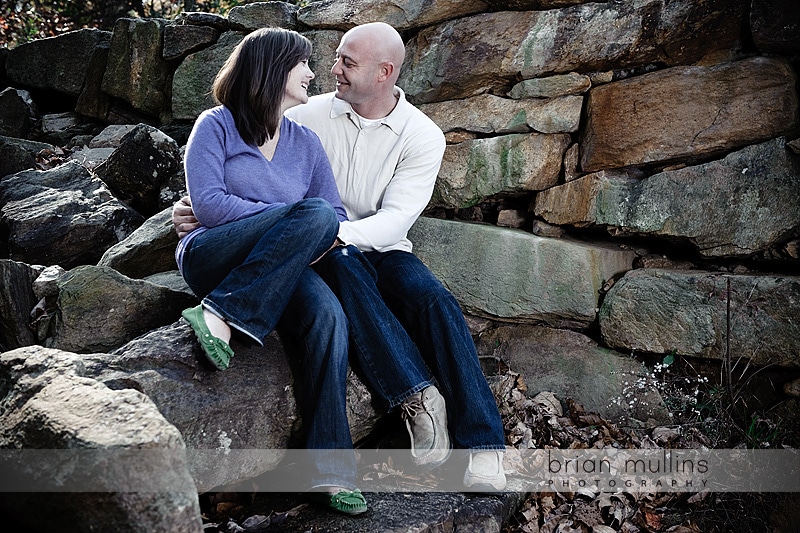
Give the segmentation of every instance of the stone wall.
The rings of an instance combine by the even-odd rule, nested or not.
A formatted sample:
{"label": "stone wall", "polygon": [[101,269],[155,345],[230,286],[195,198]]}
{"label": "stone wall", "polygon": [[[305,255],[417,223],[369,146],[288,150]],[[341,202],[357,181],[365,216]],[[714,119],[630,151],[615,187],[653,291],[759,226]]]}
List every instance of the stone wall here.
{"label": "stone wall", "polygon": [[[416,252],[456,295],[469,317],[481,355],[514,362],[533,394],[547,388],[609,415],[623,414],[609,403],[622,389],[620,375],[637,369],[629,354],[674,355],[710,360],[745,359],[760,367],[781,367],[786,394],[771,401],[795,406],[800,358],[800,188],[798,88],[800,17],[790,0],[624,0],[600,3],[577,0],[324,0],[301,7],[283,2],[254,3],[232,9],[227,16],[188,12],[172,20],[119,19],[111,32],[86,29],[0,51],[0,115],[0,252],[4,255],[0,349],[10,350],[35,343],[79,353],[98,351],[136,353],[137,347],[120,348],[143,332],[118,325],[112,313],[103,315],[114,338],[92,339],[89,325],[79,328],[85,310],[79,296],[53,301],[77,274],[62,274],[51,297],[25,290],[46,266],[97,268],[80,273],[95,281],[119,271],[126,289],[109,292],[145,294],[138,281],[175,270],[168,208],[181,192],[180,149],[196,116],[211,105],[210,82],[233,47],[251,30],[272,24],[301,31],[314,42],[312,94],[333,89],[329,71],[342,32],[362,22],[387,21],[403,34],[408,52],[399,83],[409,99],[441,126],[449,143],[429,208],[410,233]],[[146,322],[148,331],[178,321],[177,312],[162,304],[162,323]],[[151,302],[172,299],[162,278]],[[33,331],[25,328],[36,300],[41,306]],[[626,412],[643,422],[659,414],[649,411]],[[147,310],[103,302],[139,317]],[[190,446],[203,438],[178,425]],[[160,330],[155,339],[175,338],[171,330]],[[143,377],[137,389],[158,388]],[[233,442],[233,447],[259,446],[254,442]]]}
{"label": "stone wall", "polygon": [[[63,142],[46,124],[59,116],[47,111],[50,97],[66,103],[73,135],[83,123],[147,123],[183,141],[194,117],[213,104],[207,91],[218,68],[244,33],[272,24],[302,31],[315,43],[312,67],[318,72],[311,93],[332,89],[329,71],[341,33],[356,24],[380,19],[396,26],[406,39],[408,52],[399,85],[446,133],[449,145],[426,217],[411,231],[417,252],[454,292],[469,314],[507,322],[536,324],[591,333],[616,350],[723,358],[719,345],[691,349],[673,337],[696,336],[697,323],[675,332],[678,312],[672,301],[707,299],[704,287],[690,281],[714,275],[749,293],[746,280],[768,278],[789,290],[787,316],[769,315],[786,342],[776,352],[765,341],[747,349],[734,341],[728,350],[761,362],[795,367],[800,349],[796,277],[800,263],[800,193],[795,138],[798,134],[797,17],[784,1],[697,0],[590,3],[571,0],[406,2],[401,11],[395,3],[376,0],[322,1],[302,7],[282,2],[254,3],[232,9],[227,16],[188,12],[172,20],[119,19],[111,32],[86,29],[4,51],[6,89],[2,133],[8,137]],[[111,158],[93,171],[115,195],[147,217],[170,204],[143,198],[156,196],[174,170],[175,148],[157,150],[170,163],[132,178],[120,177],[134,156]],[[640,329],[624,316],[613,316],[622,308],[661,308],[650,327]],[[52,264],[56,259],[18,252],[10,204],[4,208],[11,257]],[[659,292],[663,268],[698,271],[667,293]],[[634,294],[613,289],[614,280],[643,266],[636,279],[644,287]],[[739,321],[735,338],[759,337],[752,321]],[[774,22],[779,10],[785,10],[783,27]],[[85,254],[70,261],[70,268],[87,260]],[[720,337],[722,324],[716,324],[712,337]],[[613,317],[614,334],[603,327]],[[768,291],[759,297],[768,301],[776,297]],[[757,310],[781,307],[775,301]]]}

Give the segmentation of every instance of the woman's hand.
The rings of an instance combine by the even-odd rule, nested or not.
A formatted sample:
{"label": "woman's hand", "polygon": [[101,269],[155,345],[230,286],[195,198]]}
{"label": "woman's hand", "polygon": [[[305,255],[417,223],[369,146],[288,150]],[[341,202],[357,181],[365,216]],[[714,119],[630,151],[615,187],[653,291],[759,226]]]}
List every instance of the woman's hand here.
{"label": "woman's hand", "polygon": [[172,212],[172,221],[179,238],[183,238],[187,234],[196,229],[201,225],[195,216],[191,205],[191,201],[188,196],[184,196],[179,201],[174,204]]}

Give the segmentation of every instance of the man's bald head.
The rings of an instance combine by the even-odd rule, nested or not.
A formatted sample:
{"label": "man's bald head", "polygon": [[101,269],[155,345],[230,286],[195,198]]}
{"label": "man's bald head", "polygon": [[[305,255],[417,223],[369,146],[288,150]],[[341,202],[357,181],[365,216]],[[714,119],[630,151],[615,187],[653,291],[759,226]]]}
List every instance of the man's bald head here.
{"label": "man's bald head", "polygon": [[405,57],[405,46],[399,33],[391,26],[382,22],[373,22],[357,26],[348,31],[342,38],[342,43],[346,41],[368,55],[373,62],[380,63],[392,63],[394,67],[394,82],[397,78]]}

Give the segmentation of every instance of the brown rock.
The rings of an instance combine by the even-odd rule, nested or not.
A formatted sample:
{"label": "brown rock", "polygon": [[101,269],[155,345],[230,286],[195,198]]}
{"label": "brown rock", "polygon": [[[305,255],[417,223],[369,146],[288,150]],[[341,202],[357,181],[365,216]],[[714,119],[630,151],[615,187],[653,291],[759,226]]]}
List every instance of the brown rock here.
{"label": "brown rock", "polygon": [[582,153],[582,169],[587,172],[633,165],[672,161],[682,157],[695,157],[717,153],[775,137],[794,128],[798,123],[798,98],[795,86],[796,78],[789,63],[778,59],[757,57],[714,67],[676,67],[597,87],[590,91],[587,103],[587,123],[581,139]]}

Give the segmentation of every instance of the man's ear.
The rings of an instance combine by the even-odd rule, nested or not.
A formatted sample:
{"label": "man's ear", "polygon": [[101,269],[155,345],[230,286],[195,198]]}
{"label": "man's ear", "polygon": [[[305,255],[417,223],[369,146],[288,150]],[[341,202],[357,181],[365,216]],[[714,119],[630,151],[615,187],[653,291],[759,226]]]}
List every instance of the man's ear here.
{"label": "man's ear", "polygon": [[379,71],[379,81],[383,82],[390,79],[395,69],[394,63],[389,62],[384,62],[380,64]]}

